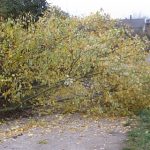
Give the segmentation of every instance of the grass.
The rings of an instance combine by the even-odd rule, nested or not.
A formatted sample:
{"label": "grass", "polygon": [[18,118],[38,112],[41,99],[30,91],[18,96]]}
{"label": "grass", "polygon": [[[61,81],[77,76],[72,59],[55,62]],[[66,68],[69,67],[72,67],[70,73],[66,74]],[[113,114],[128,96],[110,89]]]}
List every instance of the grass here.
{"label": "grass", "polygon": [[139,124],[137,128],[135,129],[134,129],[128,133],[128,139],[127,148],[122,149],[125,150],[150,150],[150,108],[149,110],[145,110],[140,112],[139,115]]}

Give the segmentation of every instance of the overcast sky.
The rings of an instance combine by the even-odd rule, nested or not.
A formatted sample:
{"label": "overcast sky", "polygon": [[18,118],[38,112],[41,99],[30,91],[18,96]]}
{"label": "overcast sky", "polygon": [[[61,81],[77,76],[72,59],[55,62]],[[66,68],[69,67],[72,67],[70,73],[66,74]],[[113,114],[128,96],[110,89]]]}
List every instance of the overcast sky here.
{"label": "overcast sky", "polygon": [[104,12],[105,12],[111,15],[111,17],[116,18],[122,18],[129,17],[130,13],[131,14],[134,16],[149,16],[150,18],[150,0],[46,0],[49,2],[60,7],[64,10],[70,13],[70,14],[82,16],[83,15],[87,15],[91,12],[95,12],[101,8],[103,8]]}

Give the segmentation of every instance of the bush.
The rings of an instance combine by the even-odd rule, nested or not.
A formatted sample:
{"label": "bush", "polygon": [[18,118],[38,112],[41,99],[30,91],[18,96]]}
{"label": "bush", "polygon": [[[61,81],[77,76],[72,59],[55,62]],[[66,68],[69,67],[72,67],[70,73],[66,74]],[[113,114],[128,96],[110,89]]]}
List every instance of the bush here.
{"label": "bush", "polygon": [[[67,112],[74,111],[98,113],[104,114],[105,113],[125,115],[132,113],[140,109],[150,106],[149,95],[150,84],[148,84],[150,79],[149,76],[150,70],[145,60],[144,44],[138,36],[132,37],[128,35],[126,30],[122,28],[117,28],[115,21],[111,20],[109,16],[98,13],[84,18],[69,17],[63,18],[52,14],[48,19],[47,15],[39,20],[35,25],[31,25],[27,31],[23,29],[19,23],[16,24],[10,20],[9,21],[0,23],[0,70],[1,68],[0,77],[1,101],[2,107],[18,105],[20,106],[29,105],[37,106],[38,105],[48,105],[65,109]],[[57,102],[62,102],[61,104]]]}

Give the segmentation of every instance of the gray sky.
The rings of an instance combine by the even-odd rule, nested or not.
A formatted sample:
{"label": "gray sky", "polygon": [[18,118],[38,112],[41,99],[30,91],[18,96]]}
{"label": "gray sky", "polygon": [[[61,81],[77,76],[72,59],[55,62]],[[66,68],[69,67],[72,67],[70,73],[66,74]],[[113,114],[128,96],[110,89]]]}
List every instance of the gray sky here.
{"label": "gray sky", "polygon": [[83,15],[87,15],[91,13],[91,12],[95,12],[101,8],[103,8],[104,12],[105,12],[111,15],[111,17],[116,18],[120,18],[129,17],[130,13],[131,14],[134,16],[149,16],[150,18],[150,0],[46,0],[49,2],[60,7],[71,14],[80,16]]}

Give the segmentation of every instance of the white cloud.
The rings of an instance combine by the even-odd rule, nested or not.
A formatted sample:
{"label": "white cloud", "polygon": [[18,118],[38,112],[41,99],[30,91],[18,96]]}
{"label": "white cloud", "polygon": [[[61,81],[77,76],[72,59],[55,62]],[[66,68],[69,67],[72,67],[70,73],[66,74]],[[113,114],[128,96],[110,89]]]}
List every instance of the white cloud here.
{"label": "white cloud", "polygon": [[90,13],[90,12],[94,12],[98,10],[100,10],[100,8],[103,8],[106,13],[109,13],[112,17],[116,18],[127,17],[131,14],[142,15],[150,16],[150,10],[149,5],[150,7],[150,1],[148,0],[110,0],[48,0],[48,2],[49,2],[60,7],[64,10],[74,15],[86,15]]}

